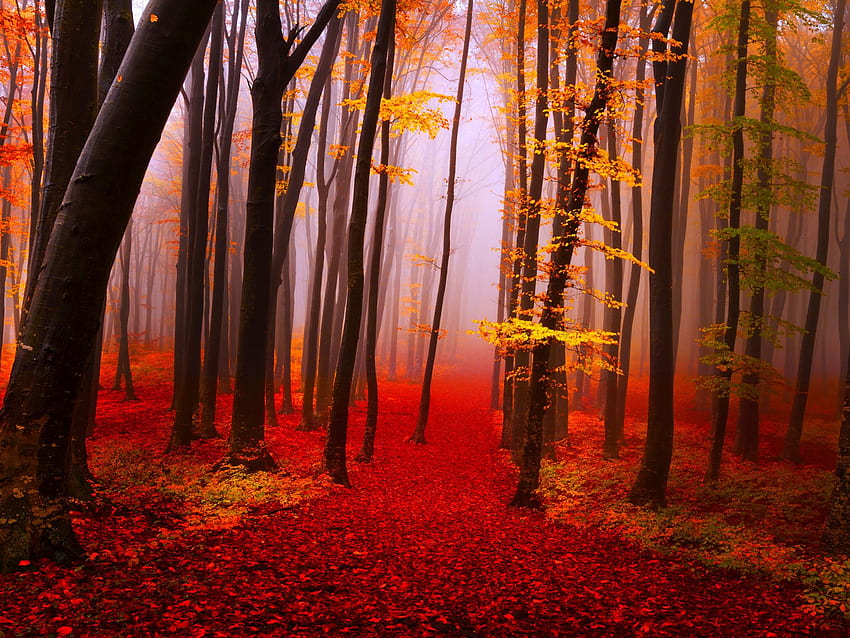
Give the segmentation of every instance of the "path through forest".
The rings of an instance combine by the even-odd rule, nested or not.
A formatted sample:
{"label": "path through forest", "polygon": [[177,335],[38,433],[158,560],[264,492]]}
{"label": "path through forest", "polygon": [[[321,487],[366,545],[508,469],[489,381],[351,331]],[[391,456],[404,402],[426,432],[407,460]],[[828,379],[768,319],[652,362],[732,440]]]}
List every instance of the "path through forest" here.
{"label": "path through forest", "polygon": [[[503,453],[496,450],[497,432],[485,384],[453,379],[436,384],[426,447],[405,443],[414,426],[416,387],[393,383],[390,396],[384,396],[375,463],[352,467],[353,489],[338,488],[298,509],[254,514],[246,523],[225,532],[199,532],[180,542],[153,544],[143,557],[100,562],[66,570],[52,566],[1,581],[0,635],[365,636],[846,636],[838,624],[800,614],[796,589],[722,574],[647,553],[603,533],[577,530],[547,521],[542,514],[507,509],[514,474]],[[359,441],[361,409],[356,409],[350,449]],[[301,435],[307,448],[322,440],[319,433]],[[293,427],[293,416],[280,427]]]}

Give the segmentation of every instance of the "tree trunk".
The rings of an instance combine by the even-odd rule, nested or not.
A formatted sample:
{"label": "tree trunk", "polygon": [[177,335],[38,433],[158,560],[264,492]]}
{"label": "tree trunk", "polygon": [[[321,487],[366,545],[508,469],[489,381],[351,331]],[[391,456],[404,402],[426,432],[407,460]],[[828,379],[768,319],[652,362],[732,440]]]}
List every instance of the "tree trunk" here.
{"label": "tree trunk", "polygon": [[[672,253],[673,202],[669,194],[675,192],[676,167],[681,133],[681,109],[684,92],[686,64],[694,3],[685,0],[676,3],[672,37],[675,43],[669,47],[674,59],[668,62],[656,62],[656,80],[657,116],[654,135],[655,145],[650,212],[649,266],[655,270],[650,273],[649,301],[650,313],[650,375],[646,441],[639,471],[628,499],[635,505],[665,506],[666,488],[672,454],[674,420],[673,416],[674,346],[673,342]],[[653,30],[663,36],[667,34],[671,10],[665,5]]]}
{"label": "tree trunk", "polygon": [[[838,72],[840,67],[842,38],[846,0],[838,0],[835,10],[830,57],[826,80],[826,119],[824,133],[825,150],[819,191],[816,260],[826,267],[830,235],[830,218],[834,180],[837,139],[838,96],[837,91]],[[816,271],[813,275],[799,356],[796,381],[788,427],[782,454],[784,458],[796,462],[801,462],[800,443],[809,391],[814,350],[824,284],[823,272]]]}
{"label": "tree trunk", "polygon": [[278,3],[274,0],[258,0],[256,36],[259,66],[251,91],[253,104],[252,142],[248,189],[243,265],[243,276],[231,435],[225,463],[244,467],[250,471],[275,469],[276,464],[266,448],[264,437],[264,388],[269,322],[276,173],[282,121],[281,102],[283,92],[330,18],[336,13],[338,0],[328,0],[320,10],[313,25],[293,51],[288,52],[299,29],[292,31],[287,39],[283,38]]}
{"label": "tree trunk", "polygon": [[28,310],[50,236],[64,194],[75,165],[97,114],[98,106],[98,52],[101,21],[101,2],[97,0],[57,0],[51,29],[52,37],[50,72],[49,127],[44,179],[28,264],[28,276],[24,299],[24,315]]}
{"label": "tree trunk", "polygon": [[[429,415],[431,386],[438,342],[440,335],[440,327],[447,284],[451,251],[451,227],[457,175],[457,150],[462,107],[472,24],[473,0],[468,0],[463,48],[460,61],[460,67],[450,141],[446,201],[443,226],[442,251],[437,291],[431,327],[417,422],[411,441],[418,444],[425,444],[425,431]],[[548,24],[544,35],[548,43]],[[546,64],[548,73],[548,60]]]}
{"label": "tree trunk", "polygon": [[130,290],[130,264],[133,236],[133,226],[131,217],[126,229],[120,261],[121,275],[119,311],[119,350],[115,380],[112,390],[120,390],[122,376],[125,383],[125,400],[137,400],[134,392],[130,365],[129,342]]}
{"label": "tree trunk", "polygon": [[324,455],[325,469],[336,484],[349,485],[346,463],[346,448],[349,402],[361,323],[364,279],[363,262],[363,248],[368,208],[369,180],[381,98],[386,73],[388,49],[394,33],[396,0],[382,0],[380,17],[371,58],[371,71],[358,146],[354,177],[354,186],[348,235],[348,282],[343,331],[333,388],[333,394]]}
{"label": "tree trunk", "polygon": [[[733,128],[732,179],[730,196],[728,228],[735,230],[740,227],[741,198],[744,175],[744,142],[743,131],[738,121],[746,115],[747,49],[749,33],[750,0],[744,0],[741,5],[737,47],[737,60]],[[727,314],[724,341],[730,355],[734,352],[740,312],[740,277],[737,262],[740,250],[740,237],[734,234],[729,240],[727,258]],[[713,400],[712,440],[707,479],[714,482],[719,476],[730,402],[729,390],[732,374],[731,365],[728,369],[721,371],[719,376],[724,380],[725,390],[721,390]]]}
{"label": "tree trunk", "polygon": [[[369,286],[366,311],[367,315],[365,341],[365,369],[368,392],[367,412],[362,447],[355,460],[362,462],[371,462],[373,455],[379,408],[376,357],[379,324],[378,303],[380,297],[387,292],[381,288],[382,252],[389,191],[389,175],[385,170],[380,176],[369,268]],[[395,34],[389,40],[383,92],[383,98],[389,100],[392,96],[393,71],[395,60]],[[390,166],[390,120],[384,119],[381,123],[381,149],[380,164],[386,167]]]}
{"label": "tree trunk", "polygon": [[[234,2],[230,31],[227,40],[229,55],[225,90],[220,100],[219,120],[220,124],[217,161],[215,234],[212,294],[210,305],[209,328],[204,355],[203,380],[201,386],[201,411],[200,432],[201,438],[218,437],[215,421],[219,371],[221,362],[225,301],[226,275],[229,248],[228,223],[232,143],[244,51],[244,40],[247,22],[248,0]],[[222,37],[224,25],[217,15],[212,27],[214,38]],[[223,12],[223,6],[217,12]]]}
{"label": "tree trunk", "polygon": [[[550,330],[556,330],[562,326],[563,293],[569,277],[569,268],[578,238],[581,212],[584,206],[589,182],[589,162],[597,153],[597,133],[610,95],[614,52],[617,43],[621,4],[620,0],[607,0],[606,5],[605,22],[596,68],[596,82],[593,97],[583,118],[581,138],[574,167],[567,208],[558,213],[564,216],[561,227],[563,234],[553,240],[554,249],[548,265],[549,281],[543,303],[540,325]],[[538,508],[541,504],[538,492],[542,445],[542,423],[548,404],[548,388],[550,381],[549,365],[551,346],[551,339],[537,341],[532,350],[529,399],[524,431],[518,485],[510,505],[516,507]],[[546,4],[542,2],[538,7],[538,24],[540,29],[546,17]],[[541,40],[545,48],[547,40]]]}
{"label": "tree trunk", "polygon": [[21,562],[48,558],[65,561],[81,555],[64,499],[67,449],[73,407],[86,359],[94,344],[111,268],[150,159],[172,107],[184,75],[216,3],[208,0],[188,4],[180,0],[151,0],[119,70],[123,82],[113,84],[78,161],[44,255],[42,272],[34,286],[29,315],[24,323],[0,420],[0,570],[17,570]]}

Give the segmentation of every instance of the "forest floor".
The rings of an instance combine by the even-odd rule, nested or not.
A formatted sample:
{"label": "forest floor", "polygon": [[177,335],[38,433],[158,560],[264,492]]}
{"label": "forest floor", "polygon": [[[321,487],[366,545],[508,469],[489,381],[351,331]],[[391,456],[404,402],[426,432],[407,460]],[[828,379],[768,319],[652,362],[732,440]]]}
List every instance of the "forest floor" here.
{"label": "forest floor", "polygon": [[[767,571],[720,568],[688,552],[641,544],[638,537],[650,528],[643,524],[626,528],[587,518],[591,510],[557,463],[547,466],[548,514],[507,508],[516,477],[505,453],[498,450],[498,418],[488,407],[487,384],[458,376],[437,378],[425,447],[407,444],[415,419],[418,385],[383,383],[376,454],[373,464],[350,464],[352,489],[331,486],[319,473],[323,434],[295,432],[298,416],[282,416],[267,438],[284,471],[273,475],[210,474],[209,467],[224,454],[222,440],[196,443],[190,455],[162,455],[170,428],[168,363],[151,355],[138,366],[135,382],[139,401],[123,401],[123,392],[106,389],[101,393],[98,427],[91,445],[92,467],[102,482],[96,507],[75,514],[75,524],[89,558],[68,568],[42,562],[20,573],[0,577],[0,636],[540,636],[847,636],[850,626],[842,618],[817,614],[799,583],[775,580]],[[566,463],[580,455],[583,427],[593,419],[571,421],[572,446],[561,451]],[[353,408],[349,451],[359,448],[364,412],[361,406]],[[222,395],[218,420],[225,435],[230,396]],[[583,517],[570,521],[570,502]],[[604,497],[603,490],[589,490],[589,499]]]}

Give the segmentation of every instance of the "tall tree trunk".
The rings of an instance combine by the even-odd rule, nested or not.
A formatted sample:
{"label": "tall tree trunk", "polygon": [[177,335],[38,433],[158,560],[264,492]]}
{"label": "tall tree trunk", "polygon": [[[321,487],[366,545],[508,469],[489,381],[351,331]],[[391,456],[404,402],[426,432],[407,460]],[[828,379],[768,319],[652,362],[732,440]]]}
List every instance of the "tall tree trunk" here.
{"label": "tall tree trunk", "polygon": [[[665,506],[666,488],[672,454],[673,432],[673,386],[675,365],[673,340],[672,257],[673,202],[669,194],[675,192],[676,167],[681,133],[681,109],[684,92],[687,54],[692,22],[693,3],[683,0],[676,3],[672,30],[671,61],[655,63],[657,115],[654,134],[655,145],[650,212],[649,266],[655,270],[650,273],[649,301],[650,313],[650,375],[646,441],[639,471],[629,495],[629,500],[637,505]],[[669,27],[670,10],[666,4],[662,9],[653,31],[665,37]]]}
{"label": "tall tree trunk", "polygon": [[50,75],[49,126],[44,180],[29,258],[27,283],[24,298],[24,315],[27,312],[56,217],[75,164],[93,124],[98,108],[98,53],[102,3],[98,0],[57,0],[51,29],[52,39]]}
{"label": "tall tree trunk", "polygon": [[[549,330],[555,330],[562,326],[563,293],[569,278],[569,268],[578,238],[581,211],[584,206],[589,180],[588,161],[596,155],[598,141],[597,136],[611,90],[614,51],[617,43],[621,4],[620,0],[608,0],[606,4],[604,29],[596,66],[596,82],[593,96],[583,118],[581,138],[574,167],[569,199],[566,209],[559,213],[565,216],[562,224],[563,234],[552,241],[555,247],[548,265],[549,281],[543,303],[540,325]],[[510,504],[515,507],[537,508],[541,505],[538,492],[542,445],[542,423],[548,404],[548,388],[550,381],[549,363],[552,340],[546,339],[538,342],[533,346],[530,379],[530,396],[524,430],[519,479],[516,491]],[[539,11],[546,15],[545,1],[538,6],[539,25],[545,22]]]}
{"label": "tall tree trunk", "polygon": [[[838,457],[832,493],[823,538],[824,545],[828,551],[845,555],[850,554],[850,351],[847,362],[848,373],[845,379],[842,418],[839,434]],[[839,0],[841,5],[845,4],[845,0]]]}
{"label": "tall tree trunk", "polygon": [[363,262],[363,249],[367,217],[372,153],[374,146],[381,99],[387,65],[387,55],[394,32],[396,0],[382,0],[380,17],[371,58],[371,71],[358,146],[354,177],[354,186],[348,235],[348,282],[343,331],[333,388],[333,395],[324,454],[325,469],[336,484],[349,485],[346,463],[346,447],[349,403],[361,323],[364,279]]}
{"label": "tall tree trunk", "polygon": [[0,570],[19,569],[20,562],[49,558],[62,561],[81,555],[64,498],[69,433],[73,407],[86,361],[94,343],[111,267],[150,159],[179,90],[184,75],[216,3],[212,0],[186,3],[181,0],[151,0],[119,70],[123,81],[113,85],[78,161],[44,256],[42,274],[34,286],[29,315],[24,323],[0,420]]}
{"label": "tall tree trunk", "polygon": [[[355,460],[362,462],[371,462],[373,455],[379,408],[376,356],[379,322],[378,302],[380,297],[385,295],[386,291],[381,287],[382,250],[383,246],[389,187],[389,176],[385,169],[380,175],[369,267],[369,285],[366,311],[367,315],[365,339],[365,368],[368,393],[367,411],[362,446]],[[383,98],[388,101],[392,96],[393,71],[395,60],[395,34],[389,40],[383,92]],[[390,166],[390,120],[384,119],[381,123],[381,149],[380,164],[386,167]]]}
{"label": "tall tree trunk", "polygon": [[[823,266],[827,265],[830,231],[830,218],[834,180],[837,139],[838,94],[837,85],[840,62],[846,0],[838,0],[834,12],[834,21],[829,62],[826,79],[826,119],[824,133],[825,150],[819,192],[816,258]],[[814,271],[798,361],[797,375],[790,416],[782,456],[796,463],[801,461],[800,444],[810,385],[815,341],[820,313],[820,308],[825,278],[822,272]]]}
{"label": "tall tree trunk", "polygon": [[[518,186],[513,205],[516,211],[516,237],[514,245],[514,256],[509,284],[510,288],[508,316],[511,320],[518,316],[523,263],[522,252],[524,248],[528,216],[527,198],[528,192],[527,143],[527,111],[525,103],[525,36],[527,5],[527,0],[519,0],[517,14],[515,70],[516,74],[516,88],[517,150],[516,167]],[[519,430],[514,418],[515,408],[515,389],[517,385],[516,374],[518,369],[527,368],[528,362],[523,352],[507,356],[505,363],[505,382],[503,388],[503,419],[501,439],[501,447],[516,452],[519,444]]]}
{"label": "tall tree trunk", "polygon": [[[423,380],[417,422],[411,439],[414,443],[422,444],[426,443],[425,434],[429,413],[431,394],[431,386],[442,317],[442,313],[448,279],[451,250],[451,227],[457,175],[457,149],[471,32],[473,8],[473,0],[468,0],[467,4],[466,23],[456,96],[456,102],[453,116],[449,152],[449,162],[447,182],[446,205],[444,215],[441,262],[433,318],[430,330],[428,351]],[[548,45],[548,23],[544,38]],[[548,62],[546,72],[548,73]]]}
{"label": "tall tree trunk", "polygon": [[[622,375],[617,384],[617,412],[615,417],[618,439],[622,439],[624,435],[625,413],[631,369],[632,336],[643,268],[637,264],[632,264],[629,271],[629,278],[621,324],[618,357]],[[643,134],[645,112],[643,84],[646,72],[645,44],[637,61],[635,80],[638,87],[636,94],[636,105],[631,134],[633,139],[631,163],[633,170],[643,173]],[[643,254],[643,186],[639,183],[632,187],[632,233],[630,250],[635,259],[641,262]],[[640,12],[639,24],[641,31],[646,32],[651,27],[651,10],[642,8]]]}
{"label": "tall tree trunk", "polygon": [[[736,81],[733,114],[733,129],[732,178],[729,207],[728,228],[734,231],[740,227],[741,200],[744,175],[744,137],[740,121],[746,114],[747,48],[749,36],[750,0],[742,0],[737,45]],[[740,251],[740,237],[733,234],[728,243],[727,264],[727,311],[724,338],[725,346],[730,354],[734,353],[740,313],[740,277],[737,263]],[[713,407],[712,439],[707,478],[712,482],[719,477],[730,403],[729,387],[733,373],[730,365],[718,375],[727,387],[714,397]]]}
{"label": "tall tree trunk", "polygon": [[300,29],[295,28],[285,40],[282,33],[278,2],[274,0],[258,0],[256,36],[259,66],[251,91],[253,104],[252,141],[245,231],[242,296],[240,310],[239,337],[229,451],[224,461],[228,464],[242,466],[251,471],[272,469],[277,466],[265,446],[264,433],[264,393],[272,269],[272,249],[277,162],[281,139],[280,134],[282,121],[281,102],[283,92],[331,17],[337,12],[338,0],[328,0],[321,8],[314,23],[290,54],[290,50]]}
{"label": "tall tree trunk", "polygon": [[[759,154],[757,177],[758,196],[756,208],[755,228],[762,232],[768,232],[772,201],[773,133],[776,85],[770,70],[777,62],[777,32],[779,16],[776,7],[769,3],[765,6],[765,62],[769,69],[762,92],[760,120],[761,126],[756,149]],[[735,452],[748,461],[758,461],[760,414],[760,373],[756,370],[743,375],[743,385],[749,392],[740,397],[735,444]],[[745,345],[745,355],[754,362],[762,360],[762,347],[766,326],[765,306],[766,292],[763,285],[753,290],[749,313],[749,330]],[[765,277],[767,264],[763,255],[756,253],[756,282]]]}
{"label": "tall tree trunk", "polygon": [[[213,276],[209,326],[204,355],[200,402],[201,406],[200,434],[202,438],[218,437],[215,420],[219,372],[221,361],[225,302],[226,274],[229,248],[228,221],[230,190],[232,143],[244,51],[244,40],[247,22],[248,0],[234,2],[230,29],[227,40],[229,54],[225,88],[220,99],[218,149],[216,168],[216,204]],[[223,37],[223,6],[217,10],[212,27],[214,39]]]}

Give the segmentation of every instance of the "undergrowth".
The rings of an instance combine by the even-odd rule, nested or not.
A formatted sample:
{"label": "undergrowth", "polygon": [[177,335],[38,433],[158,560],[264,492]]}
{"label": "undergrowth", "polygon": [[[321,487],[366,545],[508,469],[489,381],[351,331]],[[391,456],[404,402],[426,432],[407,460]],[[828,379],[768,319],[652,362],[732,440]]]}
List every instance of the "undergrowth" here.
{"label": "undergrowth", "polygon": [[147,449],[120,444],[103,452],[96,461],[94,470],[102,485],[101,494],[111,502],[131,509],[161,505],[168,515],[178,517],[182,530],[207,529],[226,529],[235,527],[248,515],[264,515],[292,508],[315,495],[322,489],[322,483],[308,477],[291,476],[285,471],[248,473],[237,467],[226,467],[213,472],[206,461],[190,456],[173,456],[163,459]]}
{"label": "undergrowth", "polygon": [[728,452],[724,460],[723,477],[713,485],[704,481],[707,458],[707,436],[692,424],[677,425],[677,441],[668,489],[669,507],[658,511],[633,506],[627,502],[627,493],[635,476],[642,451],[637,436],[627,441],[618,460],[601,461],[601,424],[592,415],[571,412],[569,445],[559,448],[559,461],[543,463],[541,490],[547,504],[547,516],[578,527],[594,527],[612,531],[647,549],[716,568],[798,583],[803,588],[804,610],[811,613],[840,613],[850,616],[850,560],[823,556],[820,547],[820,538],[833,476],[825,467],[792,465],[766,455],[758,465],[742,461]]}

